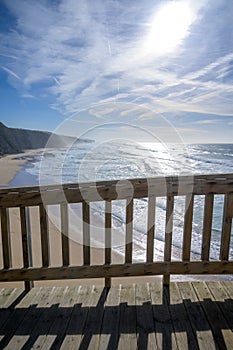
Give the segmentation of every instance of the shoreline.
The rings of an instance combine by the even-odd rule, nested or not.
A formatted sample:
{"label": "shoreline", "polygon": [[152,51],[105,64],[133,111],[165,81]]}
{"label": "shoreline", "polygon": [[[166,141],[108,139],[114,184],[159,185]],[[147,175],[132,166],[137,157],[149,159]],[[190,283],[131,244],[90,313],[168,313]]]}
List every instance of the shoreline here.
{"label": "shoreline", "polygon": [[40,155],[44,150],[45,149],[35,149],[31,150],[25,150],[25,152],[16,154],[4,155],[0,158],[0,188],[7,188],[18,174],[20,170],[24,170],[23,169],[29,162],[34,160],[35,157]]}

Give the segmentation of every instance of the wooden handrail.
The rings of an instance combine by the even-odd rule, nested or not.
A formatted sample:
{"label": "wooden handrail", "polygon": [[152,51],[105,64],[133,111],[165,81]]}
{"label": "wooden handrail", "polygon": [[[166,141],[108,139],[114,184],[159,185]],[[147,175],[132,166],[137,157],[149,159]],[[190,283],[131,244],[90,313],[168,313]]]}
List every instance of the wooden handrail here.
{"label": "wooden handrail", "polygon": [[[25,281],[25,287],[29,289],[33,280],[74,278],[105,278],[106,287],[111,285],[111,277],[154,275],[164,275],[164,283],[168,285],[171,274],[233,274],[233,261],[229,261],[229,256],[233,207],[233,174],[214,174],[216,175],[177,176],[135,179],[115,181],[103,181],[95,183],[86,183],[4,189],[0,190],[0,205],[3,267],[0,271],[0,281]],[[92,265],[90,243],[91,239],[90,226],[91,215],[90,204],[95,201],[105,201],[105,232],[104,265]],[[148,198],[147,234],[146,257],[145,261],[140,263],[133,263],[133,241],[134,229],[133,225],[134,211],[134,200],[138,198]],[[112,204],[118,199],[125,200],[126,223],[125,240],[125,258],[123,264],[112,264]],[[83,266],[71,265],[69,226],[69,203],[82,203],[83,241]],[[50,236],[47,209],[54,204],[59,205],[60,209],[61,225],[60,230],[62,267],[52,267],[50,259]],[[29,241],[26,216],[26,211],[32,206],[39,208],[39,215],[41,246],[41,258],[42,264],[40,268],[33,266],[32,261],[29,257],[35,253],[29,249]],[[205,194],[201,254],[199,260],[190,261],[191,250],[194,197]],[[161,196],[167,198],[166,213],[164,256],[162,261],[154,261],[154,242],[156,199]],[[216,194],[221,194],[225,196],[219,259],[214,261],[209,259],[214,203],[214,199]],[[176,196],[186,196],[185,204],[181,261],[172,261],[173,214]],[[9,223],[10,208],[20,207],[20,214],[23,260],[22,268],[12,267],[11,236],[11,229]]]}

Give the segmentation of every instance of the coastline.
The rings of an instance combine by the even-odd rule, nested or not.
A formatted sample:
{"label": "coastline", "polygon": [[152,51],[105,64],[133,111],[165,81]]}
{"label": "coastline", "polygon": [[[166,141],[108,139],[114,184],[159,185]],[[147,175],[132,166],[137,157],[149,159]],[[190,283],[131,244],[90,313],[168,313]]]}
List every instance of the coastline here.
{"label": "coastline", "polygon": [[35,156],[39,156],[44,150],[45,149],[35,149],[31,150],[26,150],[25,152],[16,154],[4,155],[0,158],[0,188],[5,188],[10,185],[10,184],[21,169],[22,171],[23,167],[25,167],[28,162],[33,160]]}

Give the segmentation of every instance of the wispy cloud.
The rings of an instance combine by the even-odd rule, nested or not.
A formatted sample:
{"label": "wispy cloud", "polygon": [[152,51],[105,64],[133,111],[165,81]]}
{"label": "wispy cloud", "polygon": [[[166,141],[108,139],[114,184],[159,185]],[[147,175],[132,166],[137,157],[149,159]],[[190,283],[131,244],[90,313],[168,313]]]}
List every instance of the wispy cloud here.
{"label": "wispy cloud", "polygon": [[[98,118],[112,118],[115,102],[132,102],[140,106],[121,110],[118,118],[127,119],[131,114],[136,122],[142,122],[154,119],[154,113],[167,113],[188,112],[233,116],[233,49],[225,35],[233,32],[231,18],[225,15],[233,11],[233,3],[224,0],[217,22],[215,19],[220,10],[219,5],[211,2],[190,0],[185,2],[189,17],[185,34],[177,41],[177,45],[169,50],[160,51],[156,50],[156,34],[152,32],[158,23],[158,14],[169,2],[138,1],[133,4],[123,1],[88,1],[62,0],[58,2],[21,0],[20,5],[15,0],[6,0],[5,4],[16,19],[16,25],[12,31],[0,33],[2,52],[0,59],[3,68],[11,77],[10,83],[24,94],[41,96],[45,92],[53,97],[52,107],[57,109],[65,115],[71,115],[80,109],[98,104],[113,104],[102,112],[93,108],[90,114]],[[151,48],[147,53],[143,48],[149,39]],[[142,105],[152,112],[142,112]],[[184,2],[178,1],[180,8],[184,8]],[[211,123],[203,119],[202,124]],[[163,25],[163,34],[166,29]],[[171,27],[170,32],[176,29]]]}
{"label": "wispy cloud", "polygon": [[219,122],[220,122],[220,120],[212,119],[205,119],[197,121],[196,120],[196,124],[204,125],[208,125],[215,124]]}
{"label": "wispy cloud", "polygon": [[14,72],[10,69],[4,66],[1,66],[2,69],[11,76],[19,80],[20,80],[20,77]]}

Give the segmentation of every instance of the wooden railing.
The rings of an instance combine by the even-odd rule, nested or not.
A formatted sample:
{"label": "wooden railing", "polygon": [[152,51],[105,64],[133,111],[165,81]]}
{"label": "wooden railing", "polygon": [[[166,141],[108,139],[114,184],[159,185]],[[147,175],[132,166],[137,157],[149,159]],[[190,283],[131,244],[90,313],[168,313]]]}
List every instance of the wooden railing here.
{"label": "wooden railing", "polygon": [[[27,289],[31,288],[31,281],[38,280],[76,279],[91,278],[105,278],[105,284],[109,287],[112,277],[154,275],[163,275],[165,284],[169,283],[170,274],[233,274],[233,261],[229,259],[229,255],[233,209],[233,174],[224,174],[222,175],[208,175],[158,178],[125,180],[90,183],[73,184],[7,189],[0,190],[1,227],[2,241],[2,268],[0,272],[0,281],[24,281]],[[92,265],[90,242],[90,204],[94,201],[105,201],[105,262],[101,265]],[[133,207],[135,198],[148,198],[147,234],[146,261],[134,263],[132,259],[133,249]],[[126,200],[125,263],[117,264],[111,263],[112,251],[112,202],[122,199]],[[69,213],[69,203],[82,203],[83,237],[83,264],[79,266],[70,264]],[[52,204],[60,205],[61,227],[62,266],[51,266],[49,255],[49,230],[47,208]],[[164,260],[153,261],[154,250],[155,213],[156,197],[167,196],[164,253]],[[185,196],[182,255],[181,261],[175,261],[171,259],[172,245],[174,199],[177,196]],[[190,260],[191,249],[194,197],[201,195],[205,196],[203,223],[202,243],[200,259]],[[217,194],[225,195],[219,259],[215,260],[210,259],[210,249],[214,199]],[[20,207],[21,234],[23,257],[22,268],[14,267],[12,263],[11,240],[11,231],[9,223],[9,214],[12,207]],[[38,206],[39,210],[41,253],[42,267],[36,267],[32,265],[33,256],[35,252],[31,251],[30,236],[29,207]]]}

